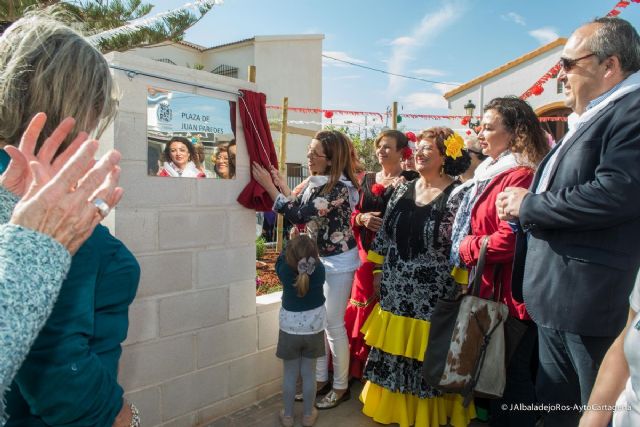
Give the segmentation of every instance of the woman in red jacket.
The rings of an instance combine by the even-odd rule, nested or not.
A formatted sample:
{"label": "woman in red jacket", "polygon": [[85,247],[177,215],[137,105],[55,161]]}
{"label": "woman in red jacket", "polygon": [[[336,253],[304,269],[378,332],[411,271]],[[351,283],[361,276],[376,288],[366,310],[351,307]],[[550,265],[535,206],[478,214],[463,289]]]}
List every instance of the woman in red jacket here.
{"label": "woman in red jacket", "polygon": [[536,419],[535,412],[529,411],[501,410],[517,403],[528,405],[535,403],[535,389],[530,367],[536,340],[536,327],[526,311],[525,305],[514,300],[511,291],[512,262],[515,250],[515,235],[511,225],[505,221],[499,220],[495,204],[498,193],[509,187],[529,187],[533,178],[534,170],[549,150],[547,142],[537,116],[526,102],[516,97],[494,98],[485,106],[481,131],[478,136],[483,155],[490,156],[476,170],[473,182],[463,200],[454,222],[451,260],[454,265],[454,277],[461,283],[467,283],[466,269],[477,264],[482,241],[485,236],[489,237],[480,295],[486,298],[491,298],[495,284],[503,302],[508,306],[510,316],[525,322],[527,329],[510,361],[507,372],[507,384],[502,398],[491,402],[491,426],[503,426],[534,427]]}

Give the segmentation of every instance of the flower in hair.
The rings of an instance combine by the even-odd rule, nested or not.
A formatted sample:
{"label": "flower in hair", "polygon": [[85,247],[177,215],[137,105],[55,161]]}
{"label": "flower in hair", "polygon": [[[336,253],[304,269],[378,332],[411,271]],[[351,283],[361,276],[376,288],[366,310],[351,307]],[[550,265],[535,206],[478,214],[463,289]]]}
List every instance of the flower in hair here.
{"label": "flower in hair", "polygon": [[304,274],[312,275],[315,270],[316,265],[316,261],[314,257],[310,257],[306,258],[301,258],[298,262],[298,273],[301,274],[306,273]]}
{"label": "flower in hair", "polygon": [[446,150],[445,154],[455,160],[457,158],[462,156],[462,150],[464,147],[464,141],[462,137],[458,134],[454,132],[454,133],[445,140],[444,143]]}
{"label": "flower in hair", "polygon": [[376,183],[374,184],[373,184],[371,188],[371,192],[376,196],[381,197],[384,193],[386,189],[383,185]]}
{"label": "flower in hair", "polygon": [[403,160],[407,160],[411,158],[413,155],[413,151],[410,147],[406,146],[408,147],[404,147],[402,153],[402,158]]}
{"label": "flower in hair", "polygon": [[417,138],[414,132],[409,131],[405,133],[408,140],[413,142],[417,142]]}

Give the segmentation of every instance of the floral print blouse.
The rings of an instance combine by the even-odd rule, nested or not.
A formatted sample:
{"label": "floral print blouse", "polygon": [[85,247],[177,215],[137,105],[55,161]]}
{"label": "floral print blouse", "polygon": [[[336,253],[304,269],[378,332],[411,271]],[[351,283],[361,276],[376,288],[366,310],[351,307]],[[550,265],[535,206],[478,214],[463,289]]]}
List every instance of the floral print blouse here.
{"label": "floral print blouse", "polygon": [[350,219],[352,211],[349,201],[349,188],[339,181],[328,194],[321,195],[324,185],[311,189],[311,195],[306,202],[302,201],[303,192],[291,201],[281,194],[277,196],[273,209],[284,216],[288,220],[295,224],[306,224],[306,231],[310,237],[316,241],[321,258],[343,253],[355,247],[356,243],[350,224]]}

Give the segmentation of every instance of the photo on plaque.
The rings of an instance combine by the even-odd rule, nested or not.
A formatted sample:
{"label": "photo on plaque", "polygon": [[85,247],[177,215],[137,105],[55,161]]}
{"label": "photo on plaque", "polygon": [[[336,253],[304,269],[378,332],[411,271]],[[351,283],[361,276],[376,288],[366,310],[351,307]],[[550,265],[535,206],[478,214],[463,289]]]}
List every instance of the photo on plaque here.
{"label": "photo on plaque", "polygon": [[235,128],[236,102],[205,96],[168,90],[149,86],[147,97],[148,175],[153,176],[166,177],[231,179],[235,178],[236,151]]}

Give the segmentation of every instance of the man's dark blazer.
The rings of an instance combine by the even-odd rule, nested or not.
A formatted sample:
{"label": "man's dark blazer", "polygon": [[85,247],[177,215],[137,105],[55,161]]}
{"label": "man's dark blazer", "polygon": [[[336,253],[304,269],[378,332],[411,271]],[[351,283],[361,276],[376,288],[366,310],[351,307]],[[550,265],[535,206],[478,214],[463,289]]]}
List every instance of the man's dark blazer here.
{"label": "man's dark blazer", "polygon": [[[520,223],[529,233],[526,245],[521,239],[518,246],[527,250],[516,251],[513,268],[521,271],[524,260],[524,270],[520,281],[515,277],[514,287],[520,286],[529,313],[537,325],[587,336],[616,336],[625,325],[628,312],[628,300],[640,262],[640,90],[636,90],[608,104],[570,138],[554,148],[559,151],[557,160],[552,169],[547,191],[540,194],[531,193],[524,198],[520,211]],[[542,171],[553,150],[541,164],[534,178],[531,191],[535,191]]]}

